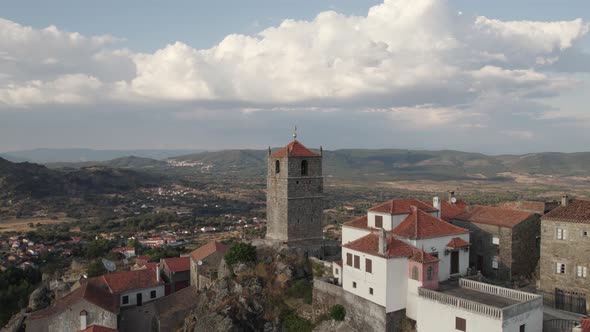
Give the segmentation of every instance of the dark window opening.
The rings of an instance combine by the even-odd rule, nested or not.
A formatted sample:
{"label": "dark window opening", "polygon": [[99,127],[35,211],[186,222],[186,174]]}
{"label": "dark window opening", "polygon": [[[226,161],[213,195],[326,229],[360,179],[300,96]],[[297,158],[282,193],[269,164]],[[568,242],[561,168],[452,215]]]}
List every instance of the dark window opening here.
{"label": "dark window opening", "polygon": [[371,273],[372,273],[372,260],[368,259],[367,258],[365,263],[366,267],[366,272]]}
{"label": "dark window opening", "polygon": [[520,328],[519,332],[525,332],[525,325],[527,324],[524,324],[520,326]]}
{"label": "dark window opening", "polygon": [[303,176],[307,176],[308,174],[308,162],[307,160],[303,160],[301,163],[301,175]]}
{"label": "dark window opening", "polygon": [[383,228],[383,216],[375,216],[375,227],[378,228]]}
{"label": "dark window opening", "polygon": [[347,253],[347,256],[346,263],[348,266],[352,266],[352,255],[351,253]]}
{"label": "dark window opening", "polygon": [[280,162],[281,161],[277,160],[275,162],[275,174],[279,174],[280,172]]}
{"label": "dark window opening", "polygon": [[155,297],[156,299],[156,291],[154,290],[153,289],[150,293],[150,298],[154,299]]}
{"label": "dark window opening", "polygon": [[122,298],[122,302],[123,304],[127,304],[129,303],[129,299],[128,296],[123,296]]}
{"label": "dark window opening", "polygon": [[466,331],[466,320],[462,318],[458,317],[456,317],[456,325],[455,329],[461,331]]}
{"label": "dark window opening", "polygon": [[353,281],[352,286],[354,288],[356,288],[357,285],[356,282]]}
{"label": "dark window opening", "polygon": [[360,269],[360,256],[355,255],[354,258],[354,268]]}
{"label": "dark window opening", "polygon": [[369,294],[372,295],[373,295],[373,288],[369,288]]}

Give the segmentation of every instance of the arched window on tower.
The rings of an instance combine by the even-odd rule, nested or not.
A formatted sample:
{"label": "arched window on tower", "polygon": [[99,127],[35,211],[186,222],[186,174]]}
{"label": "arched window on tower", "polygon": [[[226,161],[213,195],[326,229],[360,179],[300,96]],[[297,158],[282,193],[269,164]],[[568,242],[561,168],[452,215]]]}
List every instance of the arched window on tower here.
{"label": "arched window on tower", "polygon": [[412,271],[412,279],[415,280],[419,280],[419,271],[417,266],[413,266]]}
{"label": "arched window on tower", "polygon": [[307,160],[303,160],[301,163],[301,175],[303,176],[307,176],[308,174],[308,162]]}
{"label": "arched window on tower", "polygon": [[279,174],[280,172],[280,162],[281,161],[277,160],[275,162],[275,174]]}

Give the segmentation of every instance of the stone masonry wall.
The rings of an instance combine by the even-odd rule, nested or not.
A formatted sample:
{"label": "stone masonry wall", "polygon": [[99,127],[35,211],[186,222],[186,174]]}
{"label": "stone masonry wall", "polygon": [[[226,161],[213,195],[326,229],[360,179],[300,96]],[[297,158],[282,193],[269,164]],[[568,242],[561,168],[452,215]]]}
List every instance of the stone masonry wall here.
{"label": "stone masonry wall", "polygon": [[99,325],[115,329],[117,328],[117,315],[101,308],[85,300],[81,300],[63,311],[48,318],[26,322],[27,327],[25,331],[40,332],[51,332],[74,331],[80,330],[80,312],[85,309],[88,312],[87,321],[87,326],[94,325]]}
{"label": "stone masonry wall", "polygon": [[[582,293],[586,295],[587,309],[590,313],[590,224],[567,222],[562,222],[547,220],[541,220],[541,248],[540,269],[541,279],[540,286],[541,290],[552,295],[557,288],[567,291]],[[559,227],[567,230],[567,240],[558,240],[556,234],[556,229]],[[588,270],[588,274],[586,278],[577,276],[576,271],[577,266],[585,266]],[[556,263],[566,263],[566,274],[561,274],[556,273]]]}
{"label": "stone masonry wall", "polygon": [[537,237],[540,236],[541,226],[540,216],[536,214],[530,217],[526,220],[520,223],[513,228],[512,251],[513,252],[512,277],[529,275],[534,272],[539,261],[540,253],[540,247],[538,243]]}
{"label": "stone masonry wall", "polygon": [[313,309],[316,316],[324,313],[328,313],[331,307],[336,304],[344,306],[346,313],[346,319],[350,320],[350,324],[357,331],[378,331],[397,332],[401,331],[402,322],[405,318],[405,309],[387,314],[384,307],[353,294],[345,291],[341,287],[319,279],[314,279],[313,298]]}
{"label": "stone masonry wall", "polygon": [[[477,269],[478,256],[483,256],[483,266],[480,271],[486,276],[506,280],[510,280],[512,275],[511,270],[513,260],[512,251],[512,229],[493,225],[475,223],[458,220],[453,220],[453,224],[470,230],[470,241],[472,245],[470,249],[470,266]],[[498,269],[493,269],[492,264],[493,258],[498,256]],[[493,236],[497,236],[501,242],[499,246],[492,243]]]}

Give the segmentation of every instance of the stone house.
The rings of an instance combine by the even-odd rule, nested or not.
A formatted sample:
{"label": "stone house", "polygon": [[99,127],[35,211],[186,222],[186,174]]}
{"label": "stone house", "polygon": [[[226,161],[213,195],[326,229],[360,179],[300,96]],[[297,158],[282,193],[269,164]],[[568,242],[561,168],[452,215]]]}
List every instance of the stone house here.
{"label": "stone house", "polygon": [[190,285],[190,256],[184,257],[178,257],[161,259],[162,273],[163,273],[170,288],[170,293],[173,293],[177,291]]}
{"label": "stone house", "polygon": [[118,316],[121,308],[135,306],[140,306],[147,302],[153,301],[164,296],[164,285],[159,276],[159,269],[146,268],[139,270],[110,274],[86,279],[81,279],[78,286],[73,291],[61,298],[57,299],[51,307],[31,313],[25,322],[26,331],[42,332],[81,331],[93,326],[106,331],[115,331],[118,327]]}
{"label": "stone house", "polygon": [[543,216],[541,224],[540,288],[552,302],[551,304],[560,309],[586,314],[590,309],[590,277],[589,273],[590,265],[590,201],[578,200],[569,200],[566,195],[562,200],[562,205]]}
{"label": "stone house", "polygon": [[190,285],[199,290],[209,287],[213,282],[217,280],[218,276],[225,274],[226,268],[224,257],[229,247],[216,241],[211,241],[205,245],[191,252],[189,256],[190,258]]}
{"label": "stone house", "polygon": [[504,280],[513,280],[521,276],[527,276],[534,272],[539,258],[540,215],[525,211],[486,206],[474,206],[469,210],[454,217],[452,223],[456,225],[470,230],[471,236],[470,266],[486,276]]}

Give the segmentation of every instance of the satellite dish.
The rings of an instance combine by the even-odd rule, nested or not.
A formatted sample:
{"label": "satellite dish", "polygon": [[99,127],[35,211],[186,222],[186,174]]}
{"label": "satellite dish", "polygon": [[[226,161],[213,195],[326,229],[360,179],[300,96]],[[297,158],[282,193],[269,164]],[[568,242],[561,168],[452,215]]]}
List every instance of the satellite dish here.
{"label": "satellite dish", "polygon": [[103,258],[102,261],[103,264],[105,268],[108,272],[112,272],[116,270],[116,266],[115,263],[109,260]]}
{"label": "satellite dish", "polygon": [[203,265],[203,263],[200,259],[197,263],[198,267],[199,266]]}
{"label": "satellite dish", "polygon": [[451,203],[456,203],[457,201],[458,200],[454,197],[451,198]]}

